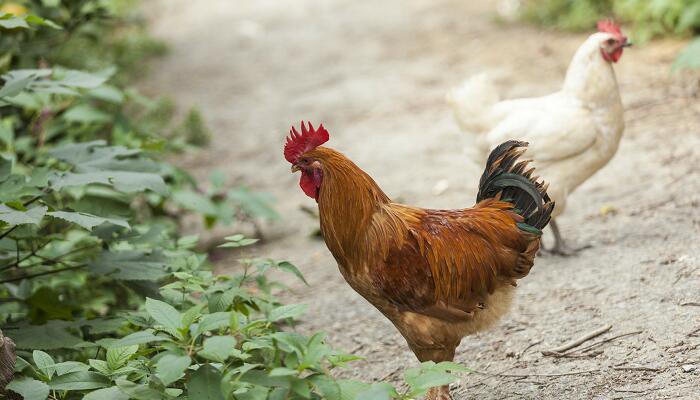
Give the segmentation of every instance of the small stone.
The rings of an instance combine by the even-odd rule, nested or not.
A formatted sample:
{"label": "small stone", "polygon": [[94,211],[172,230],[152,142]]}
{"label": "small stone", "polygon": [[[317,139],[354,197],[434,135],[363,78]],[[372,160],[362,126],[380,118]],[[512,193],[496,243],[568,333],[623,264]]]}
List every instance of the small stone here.
{"label": "small stone", "polygon": [[511,358],[515,357],[515,352],[513,351],[509,351],[506,353],[506,357]]}
{"label": "small stone", "polygon": [[698,367],[697,365],[693,364],[685,364],[687,365],[682,365],[681,369],[682,368],[684,372],[690,372],[695,371]]}

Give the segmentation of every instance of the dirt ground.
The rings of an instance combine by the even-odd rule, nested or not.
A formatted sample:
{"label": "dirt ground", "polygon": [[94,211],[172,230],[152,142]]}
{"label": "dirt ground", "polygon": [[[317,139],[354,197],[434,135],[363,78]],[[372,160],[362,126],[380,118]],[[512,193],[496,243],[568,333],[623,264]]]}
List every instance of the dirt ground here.
{"label": "dirt ground", "polygon": [[[295,1],[163,0],[151,4],[153,32],[170,44],[172,52],[154,66],[145,84],[146,92],[172,96],[183,108],[197,104],[215,134],[210,148],[180,162],[204,179],[212,169],[224,169],[231,179],[274,194],[284,221],[264,227],[265,242],[250,252],[290,260],[301,268],[311,286],[296,284],[286,300],[310,305],[300,330],[326,330],[334,347],[366,357],[341,373],[345,377],[399,382],[404,368],[418,364],[393,326],[345,283],[324,244],[310,237],[318,223],[299,208],[316,205],[298,189],[298,176],[292,176],[282,154],[283,139],[290,125],[304,119],[323,123],[332,132],[329,145],[345,153],[373,177],[390,196],[408,204],[437,208],[460,208],[472,205],[481,168],[467,157],[469,140],[459,131],[444,101],[445,92],[469,75],[487,70],[496,75],[505,97],[542,95],[558,89],[572,54],[587,35],[548,32],[520,24],[499,24],[494,18],[494,2],[446,0],[404,1],[299,0]],[[512,312],[493,330],[463,339],[456,360],[479,372],[464,375],[452,391],[457,399],[624,399],[700,399],[700,240],[700,109],[698,75],[672,76],[669,67],[683,43],[659,42],[626,51],[616,70],[625,108],[626,130],[619,152],[608,165],[570,197],[566,212],[559,221],[568,240],[575,242],[594,245],[573,258],[539,257],[531,274],[521,281]],[[611,331],[589,342],[637,331],[604,344],[581,358],[554,358],[540,353],[609,323]],[[222,272],[236,267],[233,257],[219,263]],[[448,189],[436,196],[434,185],[444,179]],[[695,371],[683,372],[688,363],[699,366]]]}

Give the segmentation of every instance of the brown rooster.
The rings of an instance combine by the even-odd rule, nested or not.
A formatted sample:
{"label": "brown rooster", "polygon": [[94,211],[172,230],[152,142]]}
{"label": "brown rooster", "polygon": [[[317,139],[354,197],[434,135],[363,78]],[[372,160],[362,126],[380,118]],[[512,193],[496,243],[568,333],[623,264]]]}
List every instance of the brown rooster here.
{"label": "brown rooster", "polygon": [[[372,178],[341,153],[321,146],[330,136],[321,124],[317,130],[302,123],[301,134],[293,127],[284,149],[285,158],[292,164],[292,172],[301,171],[300,185],[305,194],[318,202],[321,230],[327,246],[338,263],[340,271],[350,286],[392,321],[420,361],[451,361],[462,338],[491,326],[509,310],[516,281],[529,273],[540,244],[541,231],[548,223],[554,206],[546,192],[546,185],[532,176],[533,169],[527,169],[527,161],[517,161],[526,148],[527,142],[507,141],[492,151],[480,181],[476,205],[472,208],[453,210],[422,209],[395,203],[382,191]],[[428,391],[427,399],[450,399],[449,388],[445,386]]]}

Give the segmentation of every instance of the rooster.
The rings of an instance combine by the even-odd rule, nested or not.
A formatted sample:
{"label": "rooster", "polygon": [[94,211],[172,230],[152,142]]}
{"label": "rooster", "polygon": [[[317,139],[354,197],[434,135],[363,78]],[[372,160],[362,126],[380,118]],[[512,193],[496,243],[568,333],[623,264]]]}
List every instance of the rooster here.
{"label": "rooster", "polygon": [[[301,134],[293,127],[284,148],[284,156],[292,165],[291,172],[301,172],[300,187],[306,195],[317,201],[319,211],[321,232],[328,248],[338,263],[341,274],[352,288],[372,304],[393,323],[420,361],[451,361],[462,338],[491,326],[509,310],[516,281],[529,273],[540,244],[541,230],[548,224],[554,204],[546,193],[546,185],[532,176],[534,169],[528,169],[526,161],[517,161],[528,145],[524,142],[508,141],[495,148],[489,157],[480,182],[475,207],[452,210],[422,209],[392,202],[371,177],[341,153],[321,145],[329,140],[329,133],[321,124],[317,129],[302,122]],[[428,391],[428,399],[451,399],[448,386],[444,386]]]}
{"label": "rooster", "polygon": [[505,140],[513,138],[531,143],[525,155],[535,160],[534,165],[538,171],[552,186],[549,194],[557,205],[551,225],[556,240],[552,253],[568,256],[576,251],[565,244],[556,223],[556,217],[564,211],[568,195],[609,162],[616,152],[624,129],[623,109],[616,79],[612,64],[618,62],[622,55],[624,48],[631,45],[615,23],[606,20],[598,23],[598,32],[591,35],[577,50],[568,68],[562,90],[543,97],[499,101],[495,86],[484,74],[473,77],[447,95],[447,99],[453,110],[457,121],[463,130],[476,134],[481,153],[484,157],[492,147]]}

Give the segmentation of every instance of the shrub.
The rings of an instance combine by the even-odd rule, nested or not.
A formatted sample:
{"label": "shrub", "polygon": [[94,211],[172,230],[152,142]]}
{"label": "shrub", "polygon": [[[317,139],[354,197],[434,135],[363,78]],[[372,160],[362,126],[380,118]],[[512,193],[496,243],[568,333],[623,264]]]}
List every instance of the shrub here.
{"label": "shrub", "polygon": [[[643,43],[656,37],[667,36],[676,36],[685,37],[700,33],[700,2],[695,0],[532,0],[526,2],[523,11],[523,17],[527,20],[541,25],[556,27],[561,29],[581,31],[591,29],[599,19],[613,17],[631,26],[634,40]],[[695,41],[683,51],[675,63],[674,68],[697,68],[700,63],[700,47]]]}

